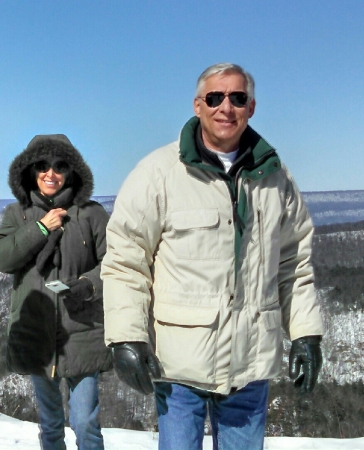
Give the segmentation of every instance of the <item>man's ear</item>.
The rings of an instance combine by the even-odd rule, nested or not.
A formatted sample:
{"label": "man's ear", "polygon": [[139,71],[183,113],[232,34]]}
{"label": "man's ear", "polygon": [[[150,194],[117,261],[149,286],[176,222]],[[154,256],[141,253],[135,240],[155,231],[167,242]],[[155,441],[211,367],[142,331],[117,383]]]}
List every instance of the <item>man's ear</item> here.
{"label": "man's ear", "polygon": [[249,111],[249,119],[254,115],[256,103],[255,99],[252,99],[249,103],[249,107],[248,105]]}
{"label": "man's ear", "polygon": [[195,98],[194,101],[194,111],[196,116],[199,117],[200,117],[200,100],[197,98]]}

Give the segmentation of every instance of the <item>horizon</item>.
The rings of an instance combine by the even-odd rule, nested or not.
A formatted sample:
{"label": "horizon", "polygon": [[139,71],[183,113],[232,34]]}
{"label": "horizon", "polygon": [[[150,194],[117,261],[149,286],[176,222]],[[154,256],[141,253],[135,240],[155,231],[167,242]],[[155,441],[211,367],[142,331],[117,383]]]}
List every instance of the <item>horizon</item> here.
{"label": "horizon", "polygon": [[[315,227],[326,225],[350,224],[364,221],[364,190],[339,190],[335,191],[314,191],[302,192],[303,200],[305,201]],[[109,195],[92,195],[90,199],[101,203],[109,214],[113,212],[113,207],[117,194]],[[17,201],[14,197],[6,199],[0,199],[0,214],[8,204],[13,203]]]}
{"label": "horizon", "polygon": [[[300,191],[302,195],[303,194],[324,193],[330,193],[357,192],[363,192],[364,194],[364,188],[362,189],[352,189],[332,190],[328,190],[308,191]],[[113,197],[115,197],[119,194],[115,193],[117,194],[94,194],[90,197],[92,198]],[[0,197],[0,201],[15,200],[16,202],[16,197],[10,197],[4,198]]]}

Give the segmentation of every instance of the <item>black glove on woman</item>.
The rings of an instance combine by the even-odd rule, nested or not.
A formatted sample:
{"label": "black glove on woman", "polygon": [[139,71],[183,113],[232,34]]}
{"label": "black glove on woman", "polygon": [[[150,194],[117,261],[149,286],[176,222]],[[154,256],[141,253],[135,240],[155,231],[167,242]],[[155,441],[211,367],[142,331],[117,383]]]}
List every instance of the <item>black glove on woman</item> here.
{"label": "black glove on woman", "polygon": [[67,282],[68,287],[70,288],[62,292],[64,296],[64,302],[66,306],[69,310],[75,311],[80,309],[84,306],[83,303],[92,299],[94,288],[92,283],[89,278],[84,277]]}

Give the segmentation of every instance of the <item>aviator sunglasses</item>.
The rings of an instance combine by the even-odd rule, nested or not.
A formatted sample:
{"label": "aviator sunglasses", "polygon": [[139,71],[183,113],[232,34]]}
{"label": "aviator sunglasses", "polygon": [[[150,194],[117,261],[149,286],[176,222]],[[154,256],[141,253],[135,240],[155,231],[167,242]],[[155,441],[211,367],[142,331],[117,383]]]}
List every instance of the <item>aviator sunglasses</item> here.
{"label": "aviator sunglasses", "polygon": [[206,102],[207,106],[211,108],[218,107],[224,100],[227,96],[232,105],[236,107],[241,108],[245,106],[248,100],[248,96],[245,92],[239,91],[232,92],[228,94],[218,91],[214,91],[216,92],[211,92],[207,93],[205,97],[197,97]]}
{"label": "aviator sunglasses", "polygon": [[49,171],[51,167],[55,173],[59,174],[63,174],[67,173],[70,169],[69,164],[66,162],[61,160],[57,161],[51,162],[44,160],[42,160],[35,163],[34,167],[37,172],[45,173]]}

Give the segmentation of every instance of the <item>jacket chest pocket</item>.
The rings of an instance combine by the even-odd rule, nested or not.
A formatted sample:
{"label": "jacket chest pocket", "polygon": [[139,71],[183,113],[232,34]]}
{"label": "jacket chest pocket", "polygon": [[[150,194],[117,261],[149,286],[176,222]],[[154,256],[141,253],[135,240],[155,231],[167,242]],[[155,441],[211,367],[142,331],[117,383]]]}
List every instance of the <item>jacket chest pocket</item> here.
{"label": "jacket chest pocket", "polygon": [[192,210],[175,211],[171,213],[171,222],[173,230],[173,236],[171,240],[171,246],[175,254],[178,259],[195,260],[215,260],[219,259],[219,214],[217,209],[198,209]]}

